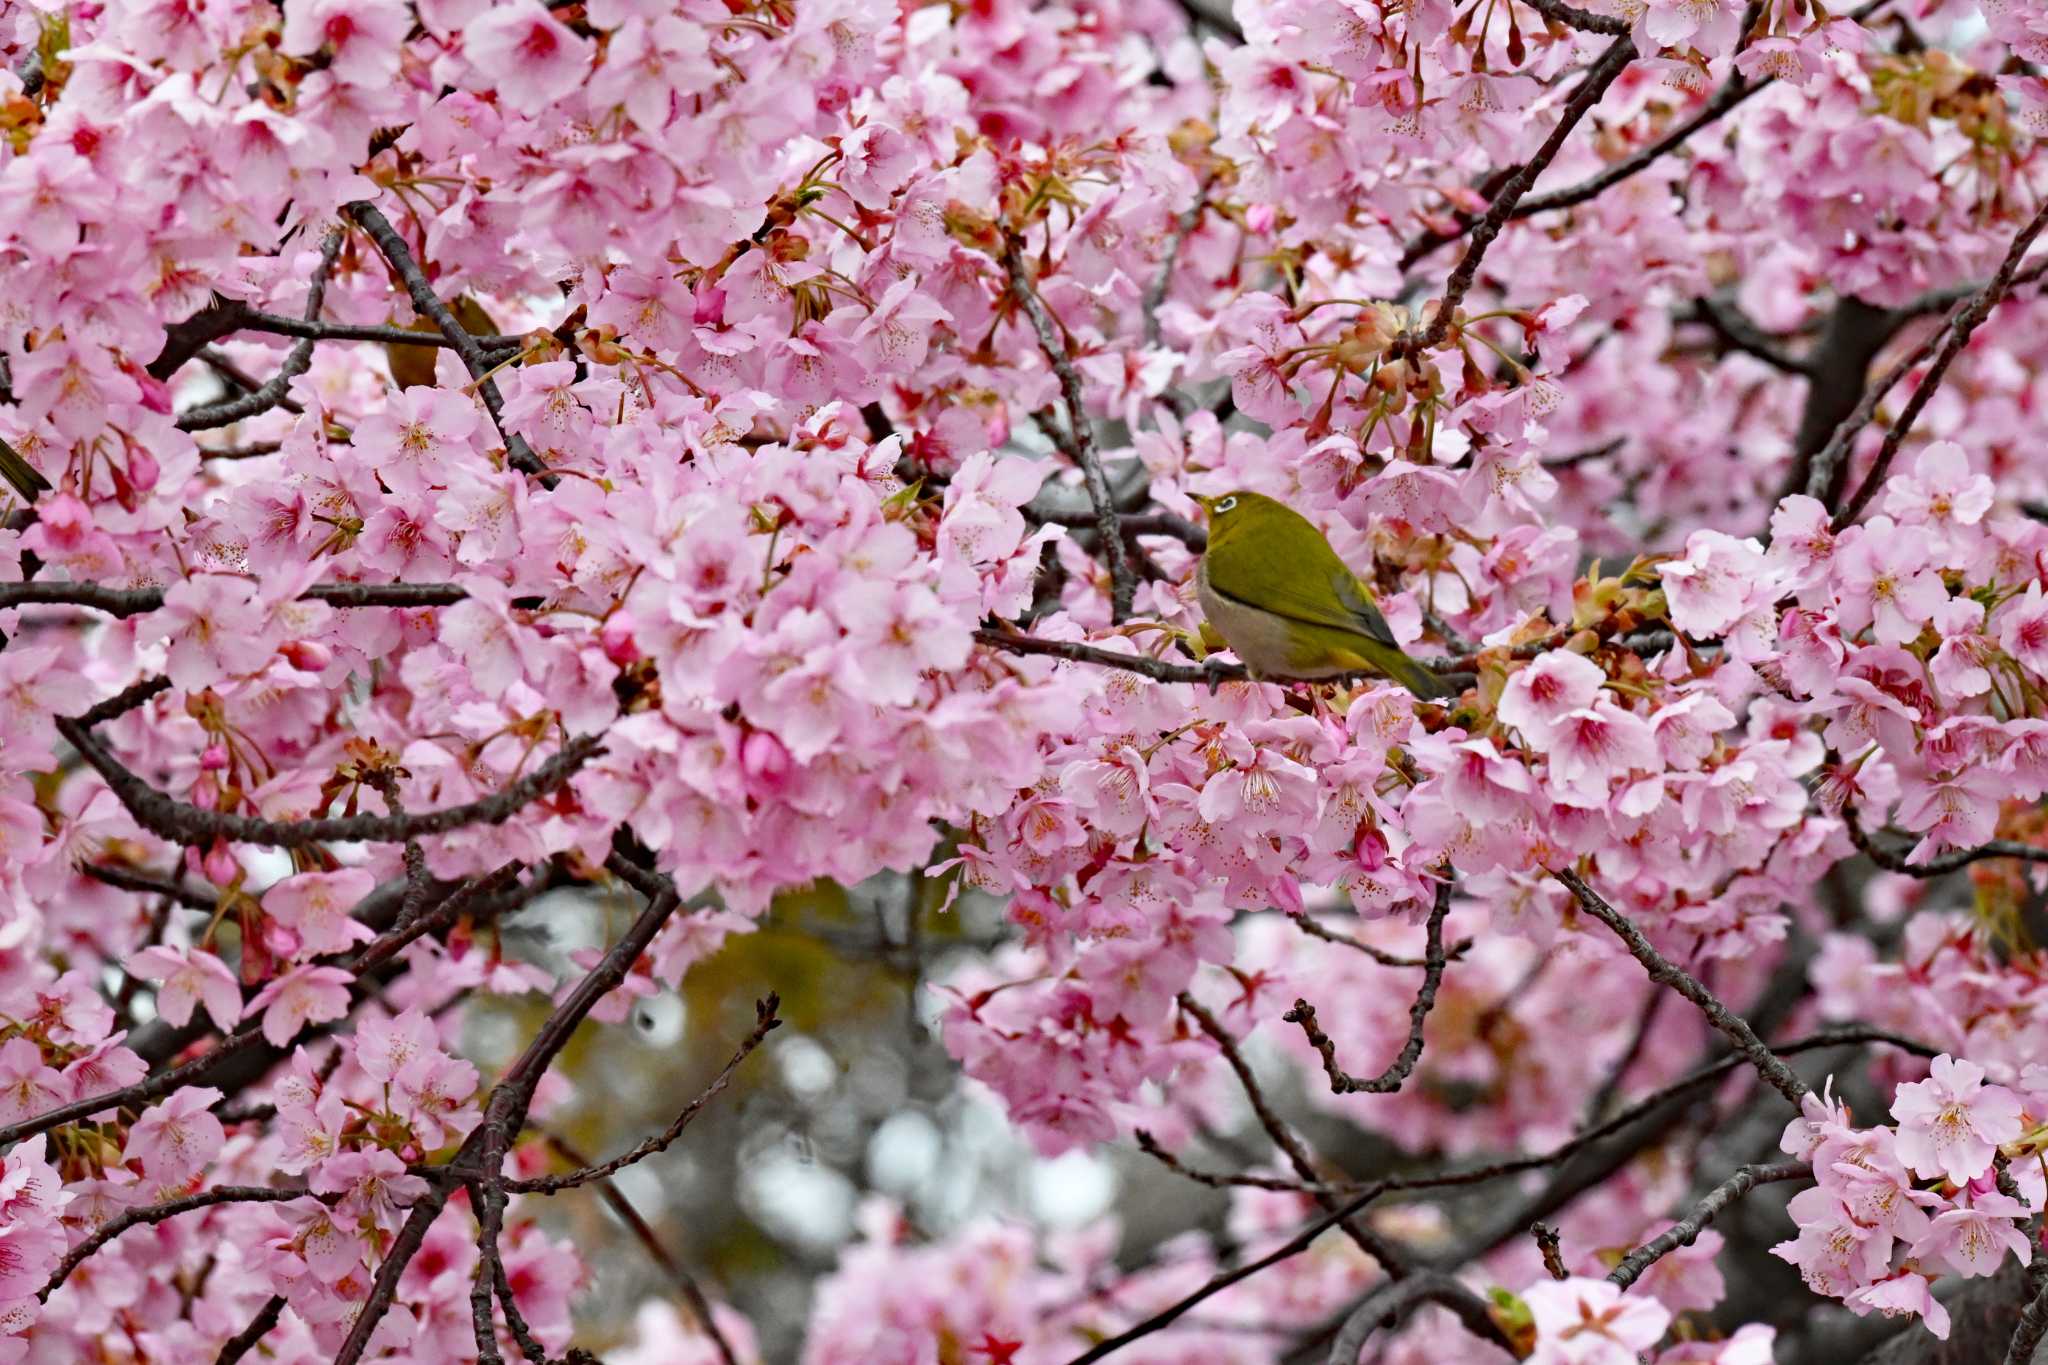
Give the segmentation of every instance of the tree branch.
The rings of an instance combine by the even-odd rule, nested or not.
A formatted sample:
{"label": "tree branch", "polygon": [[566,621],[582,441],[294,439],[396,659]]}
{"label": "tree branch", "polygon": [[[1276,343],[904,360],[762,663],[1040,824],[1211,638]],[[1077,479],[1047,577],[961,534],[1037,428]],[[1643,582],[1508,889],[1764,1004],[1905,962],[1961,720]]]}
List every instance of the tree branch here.
{"label": "tree branch", "polygon": [[1661,955],[1636,925],[1597,894],[1577,874],[1567,869],[1553,873],[1574,895],[1586,911],[1610,927],[1656,983],[1670,987],[1696,1006],[1712,1025],[1727,1037],[1763,1078],[1796,1107],[1810,1090],[1802,1080],[1736,1015],[1694,977]]}
{"label": "tree branch", "polygon": [[[1303,1142],[1273,1110],[1235,1042],[1214,1015],[1185,991],[1177,999],[1183,1011],[1196,1020],[1204,1033],[1214,1042],[1240,1083],[1261,1126],[1302,1180],[1317,1185],[1319,1176]],[[1347,1219],[1339,1226],[1358,1248],[1378,1264],[1389,1277],[1397,1280],[1407,1274],[1407,1257],[1358,1219]],[[1338,1204],[1332,1195],[1320,1189],[1310,1189],[1310,1196],[1324,1209],[1334,1211]]]}
{"label": "tree branch", "polygon": [[1659,1259],[1682,1246],[1690,1246],[1720,1212],[1761,1184],[1811,1177],[1812,1169],[1804,1163],[1794,1161],[1767,1165],[1745,1165],[1708,1193],[1686,1216],[1658,1236],[1627,1254],[1608,1276],[1610,1282],[1626,1290]]}
{"label": "tree branch", "polygon": [[1947,371],[1979,325],[1983,323],[2012,286],[2024,256],[2048,222],[2048,203],[2044,203],[2016,236],[2002,264],[1989,282],[1943,326],[1941,343],[1929,369],[1884,438],[1873,464],[1853,498],[1834,518],[1833,527],[1838,532],[1853,522],[1884,482],[1893,459],[1924,407],[1941,385]]}
{"label": "tree branch", "polygon": [[[225,426],[266,412],[283,400],[292,382],[310,367],[315,341],[309,337],[291,348],[275,376],[244,395],[193,408],[175,417],[176,428],[186,431],[205,430]],[[346,235],[338,228],[330,231],[322,243],[320,259],[310,278],[305,314],[308,323],[316,319],[323,305],[326,286]]]}
{"label": "tree branch", "polygon": [[1300,998],[1282,1018],[1299,1025],[1311,1046],[1320,1054],[1332,1093],[1339,1095],[1360,1093],[1383,1094],[1397,1092],[1418,1063],[1424,1047],[1424,1027],[1435,1002],[1447,960],[1443,939],[1443,925],[1450,908],[1451,881],[1447,874],[1437,887],[1435,903],[1427,921],[1423,981],[1410,1009],[1410,1033],[1400,1053],[1378,1077],[1362,1078],[1349,1075],[1337,1063],[1334,1042],[1317,1026],[1315,1009]]}
{"label": "tree branch", "polygon": [[[94,582],[33,581],[0,583],[0,611],[27,605],[66,605],[88,607],[123,619],[161,609],[166,591],[160,588],[116,588]],[[339,608],[387,607],[413,609],[448,606],[467,599],[464,589],[451,583],[382,583],[336,582],[311,585],[297,600],[323,602]]]}
{"label": "tree branch", "polygon": [[310,1192],[305,1189],[277,1189],[249,1186],[221,1186],[156,1204],[129,1210],[107,1221],[70,1251],[58,1265],[49,1280],[37,1293],[37,1300],[45,1302],[83,1262],[110,1242],[137,1226],[154,1225],[187,1212],[231,1202],[283,1202],[305,1197]]}
{"label": "tree branch", "polygon": [[203,809],[164,795],[124,766],[91,734],[85,717],[55,719],[56,729],[102,777],[136,822],[160,837],[182,844],[204,845],[216,839],[300,849],[317,843],[345,841],[398,843],[475,824],[500,824],[534,800],[555,790],[603,750],[600,736],[575,736],[530,774],[491,796],[458,806],[414,815],[363,815],[294,821],[275,821]]}
{"label": "tree branch", "polygon": [[1094,429],[1086,410],[1081,378],[1051,318],[1028,277],[1018,240],[1006,237],[1002,257],[1012,296],[1031,322],[1041,348],[1058,379],[1067,413],[1071,452],[1082,471],[1112,582],[1112,621],[1119,624],[1129,617],[1136,581],[1118,523],[1118,513],[1096,449]]}
{"label": "tree branch", "polygon": [[[1486,251],[1515,212],[1529,188],[1555,158],[1572,131],[1636,55],[1632,42],[1625,36],[1616,39],[1597,60],[1567,102],[1556,125],[1535,154],[1512,173],[1483,216],[1469,227],[1470,242],[1447,283],[1433,320],[1421,334],[1395,339],[1399,354],[1413,357],[1442,343],[1452,326],[1458,307],[1475,280]],[[1411,245],[1417,261],[1439,242],[1419,250]],[[1409,264],[1409,253],[1404,251],[1403,268]]]}
{"label": "tree branch", "polygon": [[507,1181],[507,1191],[550,1195],[597,1180],[604,1180],[636,1162],[663,1151],[673,1144],[704,1107],[725,1089],[740,1066],[782,1022],[777,1016],[779,997],[772,992],[756,1004],[757,1024],[709,1085],[681,1111],[677,1118],[661,1133],[647,1139],[622,1155],[597,1165],[587,1165],[567,1173]]}
{"label": "tree branch", "polygon": [[378,209],[365,201],[349,204],[343,211],[363,227],[404,285],[417,313],[432,320],[460,357],[506,446],[508,460],[514,468],[530,475],[545,475],[548,471],[522,435],[505,428],[502,415],[503,399],[494,379],[489,377],[494,365],[476,338],[464,328],[434,291],[406,242]]}

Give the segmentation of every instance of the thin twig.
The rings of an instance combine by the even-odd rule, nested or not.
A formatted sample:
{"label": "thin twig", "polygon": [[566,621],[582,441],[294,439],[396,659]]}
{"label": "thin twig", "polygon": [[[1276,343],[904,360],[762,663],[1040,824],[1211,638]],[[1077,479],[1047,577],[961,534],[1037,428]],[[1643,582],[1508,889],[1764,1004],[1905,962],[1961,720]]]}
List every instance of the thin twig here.
{"label": "thin twig", "polygon": [[[177,428],[188,432],[223,427],[270,410],[283,400],[292,382],[308,370],[316,342],[309,337],[291,348],[274,377],[244,395],[191,409],[175,418]],[[327,283],[345,237],[341,228],[331,230],[322,243],[319,262],[310,277],[305,317],[309,323],[317,317],[323,305]]]}
{"label": "thin twig", "polygon": [[1443,925],[1450,908],[1451,882],[1447,873],[1438,886],[1434,906],[1428,918],[1423,981],[1410,1008],[1410,1035],[1394,1061],[1377,1077],[1365,1078],[1348,1075],[1337,1063],[1334,1041],[1319,1029],[1314,1008],[1300,998],[1282,1018],[1300,1026],[1310,1045],[1319,1053],[1333,1094],[1383,1094],[1397,1092],[1418,1063],[1424,1047],[1424,1028],[1434,1005],[1447,960],[1443,939]]}
{"label": "thin twig", "polygon": [[1812,1177],[1813,1171],[1806,1163],[1794,1161],[1767,1165],[1745,1165],[1701,1199],[1686,1216],[1661,1234],[1627,1254],[1606,1278],[1625,1290],[1662,1257],[1682,1246],[1690,1246],[1718,1214],[1760,1184]]}
{"label": "thin twig", "polygon": [[1796,1107],[1809,1092],[1809,1088],[1755,1033],[1748,1025],[1693,976],[1661,955],[1636,925],[1607,902],[1571,870],[1559,870],[1553,875],[1574,894],[1584,910],[1610,927],[1658,984],[1670,987],[1696,1006],[1712,1025],[1727,1037],[1763,1078]]}
{"label": "thin twig", "polygon": [[1834,519],[1833,528],[1838,531],[1853,523],[1883,484],[1896,453],[1974,331],[1981,325],[2012,287],[2022,260],[2037,236],[2048,226],[2048,201],[2044,203],[2016,236],[2001,266],[1984,288],[1943,327],[1942,342],[1926,375],[1922,377],[1900,415],[1887,432],[1873,464],[1855,495]]}
{"label": "thin twig", "polygon": [[1082,471],[1112,582],[1112,621],[1118,624],[1130,615],[1136,580],[1118,524],[1118,513],[1098,455],[1092,421],[1087,412],[1081,378],[1052,319],[1033,287],[1017,239],[1007,238],[1002,257],[1012,295],[1030,321],[1041,348],[1058,379],[1066,411],[1072,456]]}
{"label": "thin twig", "polygon": [[1257,1259],[1216,1275],[1199,1288],[1130,1328],[1099,1343],[1069,1361],[1067,1365],[1092,1365],[1130,1344],[1161,1329],[1216,1293],[1306,1250],[1321,1235],[1366,1208],[1382,1193],[1382,1187],[1376,1185],[1303,1227],[1294,1237]]}
{"label": "thin twig", "polygon": [[575,736],[530,774],[511,783],[492,796],[458,806],[412,815],[363,815],[292,821],[275,821],[203,809],[162,794],[115,759],[79,719],[59,718],[54,722],[58,731],[101,776],[123,805],[142,827],[174,843],[203,846],[217,839],[287,848],[305,848],[317,843],[350,841],[394,843],[477,824],[500,824],[537,799],[563,785],[589,761],[604,751],[598,736]]}
{"label": "thin twig", "polygon": [[505,444],[509,461],[516,470],[533,475],[545,475],[547,469],[521,434],[504,428],[502,395],[490,373],[495,363],[438,297],[404,239],[377,208],[366,202],[355,202],[343,210],[367,232],[403,284],[416,311],[432,320],[460,357]]}
{"label": "thin twig", "polygon": [[37,1300],[46,1302],[52,1293],[62,1286],[77,1267],[107,1244],[135,1227],[157,1224],[190,1211],[234,1202],[282,1202],[304,1197],[310,1192],[304,1189],[278,1189],[249,1186],[221,1186],[152,1205],[130,1209],[109,1220],[69,1251],[37,1294]]}
{"label": "thin twig", "polygon": [[[1400,968],[1425,968],[1429,963],[1423,958],[1393,954],[1357,939],[1326,927],[1310,916],[1303,914],[1289,917],[1294,926],[1314,937],[1350,948],[1367,956],[1381,965]],[[1445,954],[1447,961],[1458,961],[1474,946],[1474,939],[1466,938],[1451,946]]]}
{"label": "thin twig", "polygon": [[1510,175],[1484,215],[1471,226],[1466,250],[1446,284],[1434,317],[1425,331],[1396,341],[1401,355],[1414,356],[1440,345],[1448,334],[1464,296],[1474,283],[1485,252],[1513,215],[1522,198],[1563,147],[1572,130],[1598,102],[1635,55],[1633,43],[1625,36],[1617,38],[1602,54],[1570,96],[1555,127],[1533,156]]}
{"label": "thin twig", "polygon": [[606,1179],[632,1164],[663,1151],[673,1144],[704,1107],[725,1089],[740,1066],[782,1022],[777,1016],[779,997],[772,992],[756,1004],[757,1023],[709,1085],[681,1111],[677,1118],[661,1133],[647,1139],[625,1153],[606,1162],[560,1174],[507,1181],[508,1191],[549,1195],[596,1180]]}
{"label": "thin twig", "polygon": [[[1238,1079],[1261,1126],[1302,1180],[1314,1183],[1320,1180],[1306,1147],[1272,1108],[1235,1042],[1214,1015],[1185,991],[1178,996],[1179,1007],[1194,1020],[1217,1047]],[[1408,1272],[1407,1256],[1358,1219],[1347,1219],[1339,1226],[1361,1251],[1378,1263],[1389,1277],[1399,1279]],[[1320,1190],[1311,1190],[1311,1197],[1328,1211],[1337,1207],[1334,1197]]]}
{"label": "thin twig", "polygon": [[[658,1267],[668,1275],[688,1304],[725,1365],[739,1365],[737,1355],[715,1319],[712,1306],[695,1278],[662,1243],[652,1227],[610,1179],[597,1181],[595,1188],[608,1207],[629,1229]],[[558,1135],[549,1134],[546,1139],[551,1149],[574,1166],[588,1166],[590,1162]]]}

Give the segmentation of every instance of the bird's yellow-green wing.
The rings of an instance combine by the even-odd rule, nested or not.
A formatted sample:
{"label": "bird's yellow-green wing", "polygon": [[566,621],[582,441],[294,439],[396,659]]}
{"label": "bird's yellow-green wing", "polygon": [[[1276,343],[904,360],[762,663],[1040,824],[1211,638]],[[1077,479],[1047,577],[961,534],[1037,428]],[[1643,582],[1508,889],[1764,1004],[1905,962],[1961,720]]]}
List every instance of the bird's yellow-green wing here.
{"label": "bird's yellow-green wing", "polygon": [[1363,586],[1315,528],[1302,518],[1298,527],[1287,527],[1281,534],[1231,538],[1227,553],[1210,553],[1207,568],[1211,589],[1246,605],[1310,625],[1360,633],[1380,643],[1395,646],[1390,629]]}

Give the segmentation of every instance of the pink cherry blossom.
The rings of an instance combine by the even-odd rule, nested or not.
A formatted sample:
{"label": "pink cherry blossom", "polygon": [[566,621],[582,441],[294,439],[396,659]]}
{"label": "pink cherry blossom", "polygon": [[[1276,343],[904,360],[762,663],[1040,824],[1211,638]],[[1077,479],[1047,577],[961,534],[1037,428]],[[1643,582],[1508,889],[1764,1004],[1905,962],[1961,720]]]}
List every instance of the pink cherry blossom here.
{"label": "pink cherry blossom", "polygon": [[2003,1086],[1984,1084],[1985,1068],[1944,1054],[1933,1060],[1930,1079],[1900,1086],[1891,1113],[1899,1122],[1898,1152],[1901,1159],[1923,1177],[1941,1176],[1957,1183],[1968,1182],[1987,1171],[1999,1145],[2017,1138],[2021,1130],[2019,1097]]}

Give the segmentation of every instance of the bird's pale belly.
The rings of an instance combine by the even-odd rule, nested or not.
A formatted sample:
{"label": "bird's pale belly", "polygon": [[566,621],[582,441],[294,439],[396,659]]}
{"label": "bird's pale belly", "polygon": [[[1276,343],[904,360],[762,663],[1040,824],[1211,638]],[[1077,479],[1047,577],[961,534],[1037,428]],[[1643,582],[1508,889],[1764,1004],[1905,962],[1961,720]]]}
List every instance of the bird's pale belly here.
{"label": "bird's pale belly", "polygon": [[1326,649],[1312,639],[1300,640],[1304,629],[1270,613],[1231,600],[1210,589],[1205,566],[1197,575],[1197,596],[1207,619],[1254,676],[1312,680],[1338,676],[1357,664],[1331,660]]}

